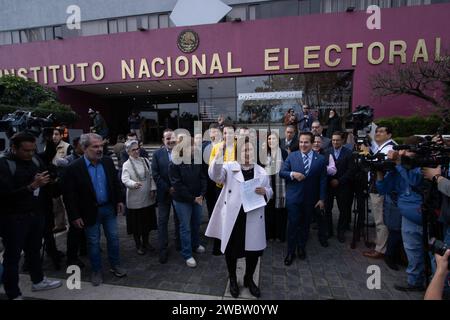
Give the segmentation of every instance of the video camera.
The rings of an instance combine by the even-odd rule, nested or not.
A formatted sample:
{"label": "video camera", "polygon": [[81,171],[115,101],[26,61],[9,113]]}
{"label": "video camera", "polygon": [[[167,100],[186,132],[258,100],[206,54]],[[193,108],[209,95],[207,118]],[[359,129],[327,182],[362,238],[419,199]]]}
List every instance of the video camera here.
{"label": "video camera", "polygon": [[395,170],[396,163],[390,160],[386,160],[385,155],[380,153],[375,155],[363,155],[359,153],[356,153],[357,157],[357,163],[358,167],[362,169],[365,172],[374,172],[379,171],[386,172]]}
{"label": "video camera", "polygon": [[438,143],[431,141],[431,137],[426,137],[427,141],[420,143],[416,145],[398,145],[393,147],[394,150],[407,150],[416,154],[412,157],[402,156],[401,161],[402,165],[406,168],[409,169],[420,167],[425,167],[434,168],[440,165],[443,166],[448,166],[450,159],[450,148]]}
{"label": "video camera", "polygon": [[31,111],[16,110],[15,112],[4,116],[0,122],[0,131],[5,132],[8,138],[10,138],[16,133],[20,132],[25,131],[32,134],[36,137],[40,137],[41,133],[45,133],[45,129],[46,127],[48,132],[53,125],[54,121],[52,114],[45,118],[38,117],[34,117]]}
{"label": "video camera", "polygon": [[370,145],[367,137],[371,130],[371,123],[373,122],[374,114],[374,109],[369,106],[365,105],[359,105],[354,112],[347,115],[346,128],[353,128],[353,133],[355,137],[355,143],[358,145]]}

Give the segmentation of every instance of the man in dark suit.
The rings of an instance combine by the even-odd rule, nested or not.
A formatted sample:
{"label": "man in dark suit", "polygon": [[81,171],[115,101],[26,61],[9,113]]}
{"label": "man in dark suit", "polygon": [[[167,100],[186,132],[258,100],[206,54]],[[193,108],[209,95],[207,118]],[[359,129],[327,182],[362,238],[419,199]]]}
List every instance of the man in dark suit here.
{"label": "man in dark suit", "polygon": [[319,121],[318,120],[314,120],[311,126],[311,132],[312,132],[314,136],[320,136],[322,141],[321,144],[321,149],[325,150],[331,147],[331,139],[325,136],[323,136],[323,128]]}
{"label": "man in dark suit", "polygon": [[305,104],[305,105],[302,106],[302,111],[301,111],[297,114],[298,124],[298,128],[299,132],[307,131],[311,131],[311,126],[313,122],[315,119],[313,115],[309,106]]}
{"label": "man in dark suit", "polygon": [[352,177],[354,170],[352,155],[352,151],[343,146],[343,134],[340,132],[335,132],[332,136],[332,147],[326,150],[326,156],[332,155],[337,169],[337,173],[329,179],[329,185],[326,206],[326,214],[328,223],[329,237],[333,236],[332,213],[334,198],[336,198],[339,210],[339,215],[337,231],[338,239],[341,243],[345,242],[345,231],[349,226],[351,219],[352,191]]}
{"label": "man in dark suit", "polygon": [[306,253],[305,248],[308,237],[311,219],[315,208],[323,209],[326,195],[326,181],[327,174],[325,157],[312,150],[313,140],[313,135],[309,132],[302,132],[299,137],[299,151],[292,152],[285,161],[280,172],[280,176],[286,180],[286,205],[288,213],[288,242],[287,255],[285,259],[285,265],[291,265],[295,256],[295,247],[300,259],[306,259]]}
{"label": "man in dark suit", "polygon": [[111,267],[110,271],[117,277],[124,277],[127,271],[120,266],[119,243],[117,220],[117,214],[123,214],[124,210],[122,190],[112,158],[103,156],[103,139],[99,134],[91,133],[82,135],[79,142],[84,150],[84,155],[72,163],[67,169],[63,196],[70,222],[77,228],[85,230],[88,246],[89,256],[92,270],[91,281],[94,286],[100,285],[103,280],[101,261],[100,239],[101,235],[100,226],[102,224],[107,241],[108,256]]}
{"label": "man in dark suit", "polygon": [[285,137],[284,139],[280,139],[280,148],[285,150],[289,153],[291,152],[298,151],[299,148],[298,139],[296,136],[296,128],[292,125],[288,125],[285,129]]}
{"label": "man in dark suit", "polygon": [[[176,139],[173,130],[169,129],[165,129],[163,133],[163,146],[153,154],[152,163],[151,165],[153,178],[157,186],[158,219],[159,258],[159,262],[163,264],[167,262],[168,258],[168,223],[170,215],[170,210],[172,206],[172,194],[174,193],[174,189],[171,185],[168,172],[169,172],[169,165],[172,160],[172,150],[176,143]],[[174,213],[176,245],[178,251],[180,248],[180,241],[179,222],[176,215]]]}

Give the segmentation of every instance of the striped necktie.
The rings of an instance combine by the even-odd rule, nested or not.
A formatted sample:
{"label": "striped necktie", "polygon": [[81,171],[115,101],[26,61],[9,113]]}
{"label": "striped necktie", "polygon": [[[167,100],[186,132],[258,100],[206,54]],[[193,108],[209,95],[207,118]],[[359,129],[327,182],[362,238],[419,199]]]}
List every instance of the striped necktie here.
{"label": "striped necktie", "polygon": [[303,154],[303,160],[304,164],[305,174],[308,175],[310,167],[309,158],[307,154]]}

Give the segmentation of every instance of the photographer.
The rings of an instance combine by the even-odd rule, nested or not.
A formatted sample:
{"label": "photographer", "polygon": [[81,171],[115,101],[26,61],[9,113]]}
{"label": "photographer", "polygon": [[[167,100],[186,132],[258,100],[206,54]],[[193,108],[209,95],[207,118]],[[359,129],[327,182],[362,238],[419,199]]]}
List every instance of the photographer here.
{"label": "photographer", "polygon": [[37,291],[51,289],[61,286],[61,282],[48,280],[43,276],[40,253],[45,222],[45,215],[48,190],[47,186],[51,180],[48,171],[44,171],[44,166],[42,160],[34,154],[36,147],[36,139],[32,134],[22,132],[14,135],[11,139],[11,152],[0,158],[0,200],[3,205],[0,216],[0,230],[5,248],[3,265],[4,269],[3,279],[5,291],[9,299],[21,299],[21,292],[18,285],[19,281],[19,263],[22,249],[25,253],[25,258],[28,264],[32,283],[32,290]]}
{"label": "photographer", "polygon": [[[371,171],[370,180],[370,187],[369,196],[370,194],[371,207],[375,223],[376,231],[376,235],[375,248],[372,250],[363,252],[363,255],[370,258],[377,259],[383,258],[386,251],[388,237],[389,233],[383,219],[383,208],[384,196],[379,194],[376,188],[374,175]],[[380,126],[376,129],[374,141],[372,143],[371,153],[375,156],[382,154],[386,156],[396,143],[391,139],[392,135],[392,131],[390,127],[386,126]]]}
{"label": "photographer", "polygon": [[[420,168],[409,169],[400,161],[409,158],[414,158],[415,153],[408,150],[401,150],[388,152],[388,158],[395,161],[397,164],[394,171],[390,171],[385,175],[381,172],[377,172],[377,181],[376,186],[380,194],[396,194],[394,200],[402,217],[402,224],[401,229],[404,247],[408,260],[408,266],[406,270],[408,275],[407,284],[395,285],[394,288],[401,291],[424,291],[424,268],[423,241],[422,215],[421,210],[423,200],[419,188],[422,184],[423,180]],[[420,143],[422,139],[418,137],[412,136],[404,140],[408,145]]]}

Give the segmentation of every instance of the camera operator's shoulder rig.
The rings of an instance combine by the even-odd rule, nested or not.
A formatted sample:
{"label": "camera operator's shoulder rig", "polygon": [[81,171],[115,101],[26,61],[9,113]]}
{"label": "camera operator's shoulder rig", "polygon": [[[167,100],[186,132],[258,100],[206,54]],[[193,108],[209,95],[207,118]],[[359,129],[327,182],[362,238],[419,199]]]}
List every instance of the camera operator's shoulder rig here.
{"label": "camera operator's shoulder rig", "polygon": [[420,167],[436,168],[438,165],[444,168],[448,168],[450,161],[450,147],[431,141],[431,137],[425,137],[426,141],[419,143],[415,145],[398,145],[393,147],[394,150],[407,150],[414,153],[416,155],[413,157],[407,157],[405,156],[401,158],[401,164],[407,169],[412,169]]}

